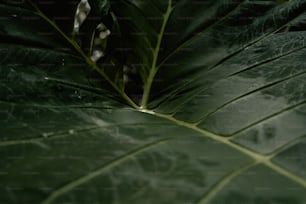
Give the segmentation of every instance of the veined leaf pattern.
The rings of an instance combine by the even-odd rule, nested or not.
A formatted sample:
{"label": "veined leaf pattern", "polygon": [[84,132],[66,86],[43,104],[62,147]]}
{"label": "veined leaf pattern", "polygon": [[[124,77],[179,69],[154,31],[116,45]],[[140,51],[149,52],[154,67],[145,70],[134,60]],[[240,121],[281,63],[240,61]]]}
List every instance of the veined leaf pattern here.
{"label": "veined leaf pattern", "polygon": [[[26,4],[0,0],[0,136],[0,183],[0,203],[139,203],[144,204],[148,203],[249,204],[261,203],[304,204],[306,200],[305,154],[306,116],[306,69],[304,61],[305,51],[305,17],[306,1],[299,0],[285,1],[233,1],[227,0],[211,1],[119,0],[110,2],[110,9],[117,17],[121,33],[114,33],[115,43],[113,49],[126,57],[123,63],[136,67],[144,83],[144,91],[140,106],[136,105],[110,77],[84,54],[76,42],[39,9],[35,1]],[[40,26],[31,25],[33,19]],[[117,47],[122,42],[126,48]],[[100,80],[95,76],[102,75]]]}

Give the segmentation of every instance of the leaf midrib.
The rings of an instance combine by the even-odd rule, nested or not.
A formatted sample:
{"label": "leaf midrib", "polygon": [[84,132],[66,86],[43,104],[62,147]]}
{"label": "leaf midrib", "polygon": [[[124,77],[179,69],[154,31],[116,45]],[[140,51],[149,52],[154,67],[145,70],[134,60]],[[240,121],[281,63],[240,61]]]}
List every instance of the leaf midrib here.
{"label": "leaf midrib", "polygon": [[141,109],[146,109],[149,99],[151,88],[156,74],[158,70],[157,62],[159,57],[159,54],[161,46],[162,41],[164,34],[168,21],[173,9],[171,5],[172,5],[172,0],[168,0],[168,6],[166,12],[163,16],[163,20],[162,24],[161,29],[158,35],[157,42],[155,49],[154,48],[153,59],[152,64],[150,69],[148,77],[144,85],[144,89],[142,98],[141,103]]}
{"label": "leaf midrib", "polygon": [[36,15],[40,16],[43,19],[48,23],[66,40],[75,50],[84,60],[89,66],[100,74],[114,89],[130,106],[136,109],[139,109],[139,107],[118,85],[109,78],[107,74],[88,56],[86,55],[80,47],[75,40],[67,36],[58,26],[41,11],[32,0],[27,0],[36,11]]}
{"label": "leaf midrib", "polygon": [[[275,164],[271,161],[271,157],[262,155],[254,152],[232,142],[228,139],[199,128],[195,125],[180,121],[170,116],[152,112],[153,111],[142,111],[168,120],[180,126],[182,126],[200,133],[205,137],[207,137],[226,145],[231,147],[244,154],[254,159],[255,162],[264,164],[269,167],[306,188],[306,181],[302,178],[295,175],[283,168]],[[158,69],[156,66],[158,58],[159,51],[164,31],[169,17],[171,13],[171,0],[169,0],[169,6],[167,12],[165,16],[161,34],[159,36],[157,46],[154,53],[154,57],[151,70],[150,71],[148,85],[147,83],[148,90],[144,92],[143,100],[142,104],[143,108],[146,108],[149,96],[152,83],[153,83],[154,77]],[[43,203],[48,203],[51,201],[63,192],[63,190],[71,189],[71,187],[75,187],[75,184],[81,184],[99,175],[101,171],[97,171],[90,174],[75,181],[74,185],[70,185],[71,183],[55,192],[50,197],[46,199]],[[119,163],[123,161],[127,158],[145,150],[149,147],[163,142],[167,140],[167,138],[147,145],[133,151],[127,155],[115,159],[115,161],[103,167],[103,171],[110,168]],[[105,73],[101,71],[99,67],[94,63],[80,50],[80,53],[87,63],[102,75],[118,92],[122,94],[122,92],[108,77]],[[62,34],[65,39],[75,47],[78,52],[79,46],[72,40],[68,37],[51,21],[46,16],[39,12],[38,15],[45,19],[48,22],[58,31]],[[134,107],[139,108],[134,103],[130,101],[129,97],[122,96]],[[236,170],[241,172],[241,169]]]}
{"label": "leaf midrib", "polygon": [[299,184],[305,188],[306,188],[306,180],[296,175],[284,168],[275,164],[271,160],[275,155],[276,154],[268,155],[264,155],[257,153],[242,146],[238,144],[232,142],[230,137],[223,137],[219,135],[213,133],[206,130],[201,129],[194,124],[190,124],[176,119],[171,116],[158,113],[152,113],[152,111],[148,112],[147,113],[155,115],[162,118],[167,119],[175,123],[180,126],[182,126],[200,133],[204,137],[206,137],[231,147],[243,154],[246,155],[251,158],[257,163],[259,164],[263,164],[269,167],[280,174]]}
{"label": "leaf midrib", "polygon": [[[272,162],[271,160],[279,151],[271,155],[262,155],[251,150],[245,148],[231,141],[230,138],[226,138],[208,131],[199,128],[193,124],[178,120],[169,115],[154,112],[150,110],[141,110],[141,112],[161,118],[168,120],[179,126],[184,127],[199,133],[204,137],[208,138],[221,143],[232,148],[241,153],[247,156],[252,159],[252,161],[234,170],[222,178],[206,193],[201,197],[197,203],[205,204],[211,200],[219,191],[233,179],[238,176],[243,172],[247,170],[253,166],[258,164],[262,164],[268,167],[283,176],[306,188],[306,180],[294,174],[288,170]],[[52,192],[49,196],[42,201],[41,204],[50,204],[59,197],[68,192],[74,188],[87,182],[99,176],[104,172],[134,156],[147,150],[148,149],[172,139],[174,139],[170,137],[168,137],[145,145],[135,149],[126,154],[116,158],[108,163],[97,169],[68,183]]]}

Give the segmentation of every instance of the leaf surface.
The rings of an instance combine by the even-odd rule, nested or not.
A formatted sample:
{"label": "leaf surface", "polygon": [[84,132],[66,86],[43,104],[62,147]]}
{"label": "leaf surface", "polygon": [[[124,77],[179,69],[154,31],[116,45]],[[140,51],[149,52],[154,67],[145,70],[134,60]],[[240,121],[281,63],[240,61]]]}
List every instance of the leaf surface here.
{"label": "leaf surface", "polygon": [[[165,1],[119,0],[110,3],[117,18],[122,33],[121,40],[133,46],[123,52],[127,57],[124,62],[137,67],[144,83],[142,108],[135,109],[127,105],[126,98],[119,99],[115,86],[105,86],[109,78],[96,79],[97,70],[81,53],[77,46],[44,16],[30,12],[26,9],[1,3],[0,8],[5,20],[0,22],[0,26],[6,30],[0,39],[0,155],[0,181],[1,203],[149,203],[172,203],[231,204],[260,203],[304,204],[306,200],[305,153],[306,92],[305,41],[305,1],[298,0],[281,3],[276,1]],[[11,14],[30,16],[45,25],[41,27],[24,24],[24,18],[10,19]],[[45,30],[52,30],[53,34],[47,37],[38,35]],[[58,46],[52,42],[56,42],[67,49],[51,49]]]}

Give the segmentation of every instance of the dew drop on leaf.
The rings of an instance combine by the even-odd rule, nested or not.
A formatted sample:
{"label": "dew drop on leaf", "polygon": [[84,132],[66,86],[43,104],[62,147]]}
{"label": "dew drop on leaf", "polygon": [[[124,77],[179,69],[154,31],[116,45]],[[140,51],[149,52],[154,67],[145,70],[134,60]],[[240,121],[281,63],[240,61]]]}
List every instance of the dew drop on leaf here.
{"label": "dew drop on leaf", "polygon": [[77,90],[76,91],[75,89],[74,94],[71,95],[72,98],[82,99],[81,93]]}
{"label": "dew drop on leaf", "polygon": [[76,132],[72,129],[71,129],[67,132],[72,135],[73,134]]}
{"label": "dew drop on leaf", "polygon": [[42,133],[42,136],[45,138],[47,138],[53,134],[52,132],[48,132],[46,133]]}

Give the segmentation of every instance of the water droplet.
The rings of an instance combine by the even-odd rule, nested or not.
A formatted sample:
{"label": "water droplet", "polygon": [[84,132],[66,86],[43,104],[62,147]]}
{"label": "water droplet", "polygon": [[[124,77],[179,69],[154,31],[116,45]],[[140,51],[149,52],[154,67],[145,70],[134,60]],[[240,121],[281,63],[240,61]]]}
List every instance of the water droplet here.
{"label": "water droplet", "polygon": [[76,132],[72,129],[71,129],[67,132],[70,134],[74,134]]}
{"label": "water droplet", "polygon": [[65,64],[65,59],[63,57],[62,62],[62,66],[66,65]]}
{"label": "water droplet", "polygon": [[52,132],[45,132],[47,133],[42,133],[42,136],[45,138],[47,138],[53,134]]}
{"label": "water droplet", "polygon": [[81,93],[77,90],[76,91],[75,89],[74,94],[71,95],[71,97],[79,99],[82,99],[82,97]]}

